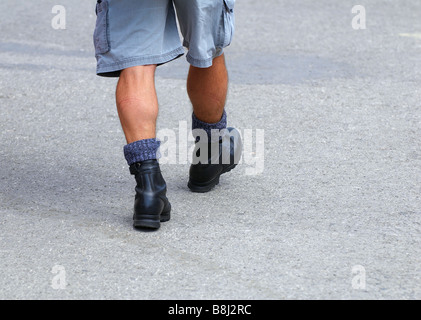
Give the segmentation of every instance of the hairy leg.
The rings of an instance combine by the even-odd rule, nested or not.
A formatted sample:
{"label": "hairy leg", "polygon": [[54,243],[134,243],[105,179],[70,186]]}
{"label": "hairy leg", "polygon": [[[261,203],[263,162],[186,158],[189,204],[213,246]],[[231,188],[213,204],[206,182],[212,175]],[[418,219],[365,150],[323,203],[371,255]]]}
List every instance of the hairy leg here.
{"label": "hairy leg", "polygon": [[220,121],[224,110],[227,95],[228,85],[228,75],[223,54],[213,60],[213,65],[208,68],[199,68],[191,66],[190,67],[187,83],[187,91],[192,104],[195,116],[200,120],[207,123],[216,123]]}

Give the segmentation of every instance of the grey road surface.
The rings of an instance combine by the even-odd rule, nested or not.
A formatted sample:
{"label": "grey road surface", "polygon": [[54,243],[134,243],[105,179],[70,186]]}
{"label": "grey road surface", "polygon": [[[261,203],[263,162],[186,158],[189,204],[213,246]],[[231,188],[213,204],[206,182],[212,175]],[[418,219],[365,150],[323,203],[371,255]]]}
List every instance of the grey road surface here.
{"label": "grey road surface", "polygon": [[[187,189],[189,163],[181,160],[161,165],[173,208],[172,219],[155,232],[143,232],[132,229],[134,185],[122,152],[125,142],[116,111],[114,93],[117,80],[96,77],[92,37],[95,20],[95,1],[77,0],[2,1],[0,9],[0,299],[421,299],[421,2],[417,0],[398,1],[298,0],[237,0],[235,38],[226,55],[231,80],[227,108],[228,124],[249,133],[247,157],[235,170],[221,177],[221,184],[208,194],[194,194]],[[156,79],[160,108],[158,131],[174,133],[180,146],[183,126],[190,126],[191,108],[186,92],[185,80],[188,68],[185,57],[158,68]],[[352,7],[362,3],[366,11],[366,29],[354,29]],[[66,10],[66,29],[54,29],[52,7],[61,4]],[[264,129],[264,141],[256,139]],[[257,152],[264,145],[264,155]]]}

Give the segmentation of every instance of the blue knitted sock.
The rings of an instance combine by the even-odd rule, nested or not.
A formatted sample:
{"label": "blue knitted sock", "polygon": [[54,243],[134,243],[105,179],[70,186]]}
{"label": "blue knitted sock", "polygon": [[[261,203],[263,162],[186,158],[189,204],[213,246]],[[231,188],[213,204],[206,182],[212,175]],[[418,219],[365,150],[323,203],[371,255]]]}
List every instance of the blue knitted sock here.
{"label": "blue knitted sock", "polygon": [[146,139],[133,142],[124,146],[124,154],[126,159],[129,166],[135,163],[144,161],[146,160],[159,159],[160,157],[159,149],[160,145],[160,141],[155,138],[150,139]]}
{"label": "blue knitted sock", "polygon": [[200,120],[196,117],[194,113],[192,113],[192,129],[204,129],[207,134],[210,142],[212,139],[212,130],[216,130],[215,129],[219,130],[226,129],[227,125],[227,115],[225,111],[224,109],[224,111],[220,121],[216,123],[207,123]]}

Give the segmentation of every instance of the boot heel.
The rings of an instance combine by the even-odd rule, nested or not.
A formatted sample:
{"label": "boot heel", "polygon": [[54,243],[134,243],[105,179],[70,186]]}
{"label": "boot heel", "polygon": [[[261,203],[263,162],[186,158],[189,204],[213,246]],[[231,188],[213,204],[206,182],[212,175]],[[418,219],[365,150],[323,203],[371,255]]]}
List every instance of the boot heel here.
{"label": "boot heel", "polygon": [[144,215],[141,217],[133,220],[133,226],[136,228],[142,228],[155,229],[159,229],[160,227],[160,222],[159,215]]}
{"label": "boot heel", "polygon": [[189,189],[193,192],[201,193],[205,193],[209,191],[219,184],[220,175],[219,177],[218,175],[215,179],[205,184],[196,183],[191,180],[189,180],[188,185]]}

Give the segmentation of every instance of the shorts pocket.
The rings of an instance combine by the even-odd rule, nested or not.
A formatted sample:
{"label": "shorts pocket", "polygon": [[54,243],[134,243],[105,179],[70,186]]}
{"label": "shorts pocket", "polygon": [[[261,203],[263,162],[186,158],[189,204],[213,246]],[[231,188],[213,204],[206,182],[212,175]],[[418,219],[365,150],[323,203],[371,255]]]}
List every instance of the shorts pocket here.
{"label": "shorts pocket", "polygon": [[224,22],[225,36],[223,44],[223,47],[229,46],[231,43],[234,33],[235,25],[234,14],[234,10],[235,0],[223,0],[224,2]]}
{"label": "shorts pocket", "polygon": [[94,40],[95,52],[96,55],[105,53],[110,50],[108,28],[109,30],[108,21],[108,1],[104,0],[98,0],[96,6],[96,13],[97,17],[95,29],[93,39]]}

